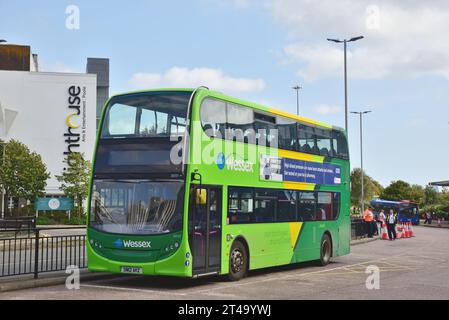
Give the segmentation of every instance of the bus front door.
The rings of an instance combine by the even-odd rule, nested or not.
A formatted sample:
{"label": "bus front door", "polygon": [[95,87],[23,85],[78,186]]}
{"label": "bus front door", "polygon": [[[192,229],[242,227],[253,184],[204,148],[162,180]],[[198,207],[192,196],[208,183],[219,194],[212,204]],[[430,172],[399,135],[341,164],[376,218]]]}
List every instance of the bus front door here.
{"label": "bus front door", "polygon": [[197,275],[211,273],[215,273],[220,271],[221,256],[221,236],[222,206],[221,202],[222,196],[222,187],[202,186],[200,187],[192,187],[190,195],[189,222],[189,239],[190,247],[192,251],[193,266],[193,275]]}

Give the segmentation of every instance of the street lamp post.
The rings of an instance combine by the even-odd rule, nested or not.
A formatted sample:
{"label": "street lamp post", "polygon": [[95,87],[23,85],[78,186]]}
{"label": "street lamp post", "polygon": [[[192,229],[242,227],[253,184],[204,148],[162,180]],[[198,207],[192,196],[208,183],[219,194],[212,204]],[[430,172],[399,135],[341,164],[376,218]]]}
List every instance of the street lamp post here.
{"label": "street lamp post", "polygon": [[345,97],[345,129],[347,133],[348,131],[348,95],[347,74],[347,43],[350,42],[354,42],[360,40],[364,38],[364,36],[360,36],[358,37],[354,37],[348,40],[346,39],[342,40],[336,39],[332,39],[328,38],[327,40],[332,42],[339,43],[343,43],[344,45],[344,77]]}
{"label": "street lamp post", "polygon": [[292,88],[293,89],[296,91],[297,105],[297,114],[299,117],[300,113],[300,109],[299,96],[299,91],[304,88],[300,87],[302,86],[297,85]]}
{"label": "street lamp post", "polygon": [[[1,218],[4,219],[5,215],[5,190],[3,184],[1,187],[2,195],[2,199],[1,214]],[[2,147],[2,165],[6,164],[5,163],[6,147],[6,142],[0,142],[0,144]]]}
{"label": "street lamp post", "polygon": [[361,164],[361,201],[362,215],[364,211],[364,177],[363,158],[363,115],[373,112],[371,111],[362,111],[360,112],[350,112],[353,114],[359,115],[360,119],[360,144]]}

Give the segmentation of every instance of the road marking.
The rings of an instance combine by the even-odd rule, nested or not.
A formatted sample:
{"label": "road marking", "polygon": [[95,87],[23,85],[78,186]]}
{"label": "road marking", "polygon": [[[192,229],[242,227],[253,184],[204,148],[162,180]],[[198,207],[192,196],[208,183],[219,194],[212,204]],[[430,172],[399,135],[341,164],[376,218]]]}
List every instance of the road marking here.
{"label": "road marking", "polygon": [[[404,266],[396,265],[385,261],[405,256],[408,254],[401,254],[396,256],[383,258],[332,268],[321,270],[306,272],[298,274],[291,274],[292,272],[296,272],[298,270],[293,270],[289,273],[282,276],[268,276],[261,279],[237,283],[233,283],[232,285],[218,285],[214,287],[205,289],[195,290],[188,289],[184,292],[170,292],[148,289],[141,289],[125,287],[89,284],[81,285],[82,287],[135,292],[184,296],[194,294],[204,294],[214,296],[232,297],[234,298],[237,296],[230,294],[213,292],[219,290],[224,290],[241,286],[251,285],[266,282],[284,280],[299,280],[298,278],[310,277],[313,281],[317,281],[320,277],[336,275],[343,275],[360,274],[365,273],[365,269],[362,267],[376,263],[380,264],[383,263],[391,266],[389,267],[380,267],[381,271],[389,272],[390,271],[395,271],[416,270],[412,268]],[[124,277],[120,279],[114,279],[114,281],[122,281],[139,278],[139,276],[132,277]],[[104,280],[100,280],[96,283],[106,282],[111,280],[106,279]],[[356,268],[360,270],[350,269],[352,268]],[[337,272],[342,270],[347,272]]]}
{"label": "road marking", "polygon": [[97,285],[81,284],[81,287],[92,288],[103,289],[121,291],[129,291],[133,292],[150,293],[158,294],[171,295],[178,295],[185,296],[186,294],[187,293],[169,292],[161,291],[157,290],[143,289],[131,288],[121,287],[111,286]]}
{"label": "road marking", "polygon": [[[386,258],[382,258],[364,262],[332,268],[322,270],[307,272],[299,274],[291,275],[289,274],[284,276],[268,277],[262,279],[251,281],[242,282],[231,285],[219,286],[212,288],[200,290],[193,290],[187,292],[190,294],[199,294],[217,290],[222,290],[230,288],[234,288],[237,286],[243,286],[255,284],[272,281],[293,279],[310,275],[320,274],[330,272],[335,270],[339,270],[356,266],[371,264],[385,260],[391,258],[390,257]],[[397,256],[402,256],[401,254]]]}
{"label": "road marking", "polygon": [[206,295],[220,297],[235,298],[233,299],[238,298],[240,297],[234,294],[222,293],[208,292],[210,293],[205,293]]}
{"label": "road marking", "polygon": [[353,268],[346,267],[347,268],[343,268],[343,270],[346,270],[352,273],[358,273],[359,271],[351,269]]}

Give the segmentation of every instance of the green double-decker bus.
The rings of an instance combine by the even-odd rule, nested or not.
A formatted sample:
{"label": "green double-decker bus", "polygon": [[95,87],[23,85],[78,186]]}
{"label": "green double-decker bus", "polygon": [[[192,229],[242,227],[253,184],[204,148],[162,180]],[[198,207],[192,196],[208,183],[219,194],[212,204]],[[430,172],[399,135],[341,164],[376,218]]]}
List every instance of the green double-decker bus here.
{"label": "green double-decker bus", "polygon": [[89,200],[88,235],[88,266],[90,271],[192,277],[214,274],[228,275],[231,280],[239,280],[250,270],[315,260],[322,265],[328,264],[331,258],[350,253],[350,198],[349,189],[350,167],[346,135],[342,129],[257,104],[241,100],[201,87],[196,89],[160,89],[116,95],[109,100],[102,114],[94,158]]}

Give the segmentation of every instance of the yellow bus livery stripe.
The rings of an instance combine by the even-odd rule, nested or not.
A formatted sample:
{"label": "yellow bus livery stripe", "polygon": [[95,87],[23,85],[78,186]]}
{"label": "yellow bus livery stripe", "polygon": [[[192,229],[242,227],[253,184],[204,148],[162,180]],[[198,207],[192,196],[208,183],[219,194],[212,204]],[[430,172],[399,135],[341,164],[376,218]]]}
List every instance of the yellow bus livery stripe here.
{"label": "yellow bus livery stripe", "polygon": [[294,222],[289,224],[290,228],[291,237],[291,241],[292,249],[294,250],[296,246],[299,236],[300,231],[303,225],[303,223],[301,222]]}
{"label": "yellow bus livery stripe", "polygon": [[323,127],[329,129],[333,129],[333,126],[326,123],[302,117],[283,111],[276,109],[270,107],[269,109],[268,107],[268,112],[281,116],[297,120],[298,121],[306,123],[317,126]]}
{"label": "yellow bus livery stripe", "polygon": [[299,182],[284,182],[283,185],[285,189],[292,190],[315,191],[316,184],[311,183]]}

